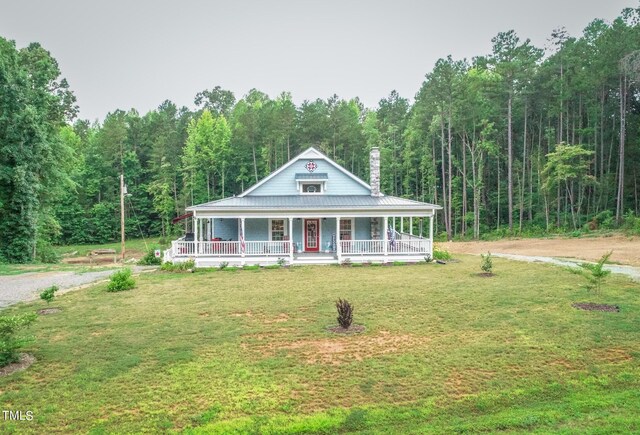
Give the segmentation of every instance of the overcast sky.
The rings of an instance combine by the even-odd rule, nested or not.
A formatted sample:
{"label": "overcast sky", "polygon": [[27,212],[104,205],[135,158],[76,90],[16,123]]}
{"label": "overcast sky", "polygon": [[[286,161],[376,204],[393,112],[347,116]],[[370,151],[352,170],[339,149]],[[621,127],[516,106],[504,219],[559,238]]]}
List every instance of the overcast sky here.
{"label": "overcast sky", "polygon": [[536,46],[544,47],[552,29],[565,26],[572,36],[579,36],[586,25],[595,18],[614,19],[624,7],[638,7],[638,0],[521,0],[369,1],[328,0],[318,1],[204,1],[112,0],[99,2],[87,0],[0,0],[0,36],[15,40],[19,48],[33,41],[40,42],[57,59],[77,98],[82,118],[102,120],[109,111],[134,108],[143,114],[167,99],[192,108],[195,93],[218,85],[233,91],[238,99],[254,87],[274,97],[283,91],[290,91],[297,104],[306,99],[326,98],[335,93],[344,98],[359,97],[367,107],[373,107],[393,89],[411,99],[437,59],[451,54],[456,59],[490,53],[492,36],[513,28],[522,39],[530,38]]}

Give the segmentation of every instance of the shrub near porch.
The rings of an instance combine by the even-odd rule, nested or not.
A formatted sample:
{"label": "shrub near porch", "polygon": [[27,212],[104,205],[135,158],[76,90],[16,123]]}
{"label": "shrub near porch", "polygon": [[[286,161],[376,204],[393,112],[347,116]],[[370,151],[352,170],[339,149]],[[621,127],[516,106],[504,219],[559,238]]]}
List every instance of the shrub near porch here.
{"label": "shrub near porch", "polygon": [[[178,430],[258,432],[380,430],[385,432],[487,430],[639,431],[640,347],[638,285],[613,275],[598,296],[580,288],[572,274],[551,266],[493,260],[500,273],[490,280],[477,277],[478,257],[462,257],[460,263],[378,267],[310,267],[270,270],[179,274],[159,273],[140,276],[134,292],[106,293],[106,283],[57,298],[63,314],[39,319],[33,329],[38,341],[29,349],[39,361],[28,370],[0,380],[2,409],[33,410],[33,422],[3,422],[3,431],[27,432],[62,431],[124,432]],[[336,324],[335,299],[346,296],[355,306],[353,322],[367,327],[362,335],[336,336],[325,329]],[[574,301],[590,301],[620,304],[621,313],[584,312],[570,307]],[[40,302],[11,309],[11,314],[31,311],[45,305]]]}

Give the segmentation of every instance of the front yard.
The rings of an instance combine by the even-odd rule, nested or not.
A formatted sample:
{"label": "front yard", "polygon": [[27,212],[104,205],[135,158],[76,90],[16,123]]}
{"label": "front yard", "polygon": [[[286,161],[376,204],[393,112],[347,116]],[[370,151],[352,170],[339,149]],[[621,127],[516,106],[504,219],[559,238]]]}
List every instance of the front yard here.
{"label": "front yard", "polygon": [[[152,273],[139,276],[136,289],[120,293],[105,293],[106,283],[58,297],[51,305],[64,311],[41,317],[31,329],[38,340],[27,350],[38,359],[28,370],[0,379],[0,409],[33,412],[33,421],[1,422],[3,432],[114,432],[169,431],[261,433],[312,432],[328,433],[358,431],[388,433],[464,431],[497,431],[640,432],[640,314],[639,285],[621,277],[610,276],[600,296],[581,289],[579,277],[556,267],[494,259],[495,277],[479,277],[479,258],[463,256],[459,263],[384,267],[306,267],[271,270],[201,272],[193,274]],[[345,336],[329,333],[325,328],[336,324],[334,302],[340,296],[355,304],[354,323],[366,326],[365,333]],[[570,304],[588,301],[620,305],[620,313],[576,310]],[[21,313],[45,307],[41,302],[5,310],[5,314]]]}

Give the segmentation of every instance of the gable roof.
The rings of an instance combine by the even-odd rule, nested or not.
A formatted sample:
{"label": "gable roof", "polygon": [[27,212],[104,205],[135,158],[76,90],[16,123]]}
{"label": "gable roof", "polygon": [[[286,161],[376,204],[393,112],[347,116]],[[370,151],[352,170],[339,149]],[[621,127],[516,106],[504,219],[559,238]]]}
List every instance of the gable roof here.
{"label": "gable roof", "polygon": [[349,177],[369,190],[371,190],[371,186],[337,163],[313,147],[309,147],[309,148],[295,157],[275,171],[257,183],[238,195],[238,197],[244,197],[246,196],[259,187],[263,185],[286,169],[294,164],[301,159],[323,159],[335,167]]}

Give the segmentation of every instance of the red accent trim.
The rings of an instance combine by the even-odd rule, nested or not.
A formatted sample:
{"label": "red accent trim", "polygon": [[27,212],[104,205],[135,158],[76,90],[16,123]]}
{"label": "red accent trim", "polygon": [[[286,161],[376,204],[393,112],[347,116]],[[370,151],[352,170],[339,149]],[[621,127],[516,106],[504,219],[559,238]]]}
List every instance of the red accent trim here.
{"label": "red accent trim", "polygon": [[180,221],[188,218],[193,216],[193,212],[188,212],[188,213],[181,215],[173,219],[172,220],[172,224],[175,224]]}
{"label": "red accent trim", "polygon": [[[304,219],[304,237],[305,245],[304,250],[307,252],[319,252],[320,248],[320,219]],[[316,233],[315,236],[315,247],[309,247],[308,230],[308,224],[314,222],[315,222]]]}

